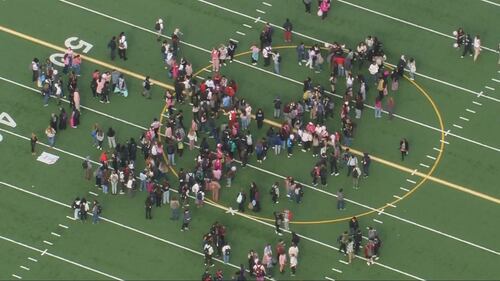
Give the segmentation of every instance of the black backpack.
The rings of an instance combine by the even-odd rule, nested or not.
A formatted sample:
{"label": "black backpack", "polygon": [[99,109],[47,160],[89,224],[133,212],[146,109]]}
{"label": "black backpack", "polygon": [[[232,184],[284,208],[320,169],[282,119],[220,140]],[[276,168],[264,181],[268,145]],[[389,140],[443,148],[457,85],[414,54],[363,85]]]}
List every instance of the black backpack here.
{"label": "black backpack", "polygon": [[155,26],[155,30],[159,31],[161,27],[159,22],[156,22]]}
{"label": "black backpack", "polygon": [[88,167],[88,163],[85,159],[82,164],[82,168],[85,169],[89,168]]}

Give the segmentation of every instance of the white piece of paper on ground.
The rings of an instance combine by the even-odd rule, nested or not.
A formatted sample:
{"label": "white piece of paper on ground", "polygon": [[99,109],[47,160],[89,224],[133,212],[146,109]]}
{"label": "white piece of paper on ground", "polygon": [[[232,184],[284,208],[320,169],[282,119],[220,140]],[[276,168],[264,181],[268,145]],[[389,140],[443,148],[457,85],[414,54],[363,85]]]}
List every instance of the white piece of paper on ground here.
{"label": "white piece of paper on ground", "polygon": [[36,159],[39,161],[47,164],[50,165],[54,164],[59,158],[59,156],[55,155],[45,152],[44,152]]}

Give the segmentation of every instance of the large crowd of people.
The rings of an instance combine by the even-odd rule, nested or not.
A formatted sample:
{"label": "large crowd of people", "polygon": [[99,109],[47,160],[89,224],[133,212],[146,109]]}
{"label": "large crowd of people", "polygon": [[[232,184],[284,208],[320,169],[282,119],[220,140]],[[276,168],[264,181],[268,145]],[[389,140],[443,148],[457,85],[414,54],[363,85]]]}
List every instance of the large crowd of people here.
{"label": "large crowd of people", "polygon": [[[381,118],[382,110],[386,108],[390,120],[394,112],[393,93],[397,91],[406,68],[411,80],[415,80],[416,66],[415,59],[401,55],[394,69],[387,67],[383,42],[376,36],[367,36],[353,48],[338,42],[323,45],[314,44],[310,47],[301,42],[296,49],[298,65],[306,68],[305,73],[328,71],[329,79],[325,81],[315,81],[310,77],[305,78],[299,99],[274,97],[272,118],[280,125],[267,127],[264,137],[258,138],[250,125],[255,118],[257,131],[264,128],[265,114],[261,108],[254,108],[246,98],[240,95],[236,77],[231,77],[223,68],[234,59],[238,45],[232,40],[213,48],[210,53],[213,73],[202,80],[193,76],[193,69],[185,53],[181,54],[179,49],[182,33],[177,28],[169,40],[163,40],[164,22],[159,18],[155,24],[162,57],[161,65],[173,83],[173,88],[164,91],[165,108],[163,124],[156,117],[139,138],[122,136],[120,144],[112,127],[106,129],[95,123],[91,130],[93,144],[100,153],[99,164],[94,168],[89,157],[83,163],[84,177],[88,180],[94,179],[96,187],[111,195],[128,194],[135,197],[136,191],[146,192],[145,211],[147,219],[153,219],[154,207],[169,205],[172,211],[171,219],[177,221],[183,213],[181,231],[188,231],[191,219],[190,201],[194,200],[196,207],[203,208],[206,193],[211,192],[213,201],[218,202],[221,184],[230,187],[240,168],[245,167],[249,161],[264,162],[267,158],[284,153],[290,158],[299,151],[312,154],[317,160],[310,172],[312,185],[327,188],[329,176],[338,176],[342,171],[353,180],[353,189],[359,189],[361,179],[368,178],[371,159],[369,153],[358,156],[349,151],[366,104],[373,104],[376,118]],[[80,125],[80,72],[81,58],[69,48],[64,55],[63,77],[48,59],[42,65],[36,57],[32,63],[33,81],[41,90],[44,106],[48,105],[50,96],[56,97],[61,112],[51,114],[49,125],[45,131],[50,145],[55,146],[55,136],[66,129],[68,119],[72,129]],[[292,210],[276,210],[282,194],[299,205],[303,201],[306,184],[299,182],[289,175],[282,183],[276,182],[267,194],[257,180],[248,184],[250,188],[242,188],[232,204],[238,212],[260,212],[263,205],[272,205],[277,235],[283,236],[283,229],[288,230],[292,215]],[[259,281],[273,274],[273,266],[278,265],[282,274],[288,264],[292,275],[297,272],[300,236],[291,231],[291,244],[286,252],[286,241],[280,240],[273,255],[271,244],[266,244],[261,258],[254,249],[248,252],[248,268],[243,265],[234,278],[243,281],[246,270]],[[110,103],[113,95],[127,97],[129,93],[124,75],[116,70],[96,70],[92,74],[89,91],[102,103]],[[229,262],[232,250],[225,238],[230,229],[217,221],[203,238],[203,250],[207,268],[213,265],[212,256],[223,257],[224,262]],[[274,72],[280,74],[281,55],[272,49],[274,29],[268,22],[263,28],[259,38],[260,44],[251,45],[250,63],[257,65],[262,55],[264,68],[274,64]],[[355,216],[349,223],[349,229],[338,237],[339,249],[347,255],[349,263],[363,246],[362,232]],[[368,227],[364,249],[368,265],[373,264],[380,255],[381,239],[374,228]],[[128,43],[123,32],[109,42],[110,58],[114,60],[117,47],[120,59],[127,60]],[[90,208],[87,200],[78,198],[74,201],[75,219],[85,220]],[[193,166],[178,167],[175,157],[183,157],[185,148],[197,153]],[[148,75],[142,83],[142,95],[148,99],[152,98],[151,90],[154,85]],[[320,0],[318,14],[324,19],[330,8],[330,0]],[[291,42],[292,23],[288,18],[283,26],[285,42]],[[408,155],[409,143],[404,137],[400,143],[401,161]],[[345,189],[339,189],[337,210],[345,210],[344,195]],[[218,270],[213,277],[207,270],[203,280],[221,280],[223,272]],[[460,29],[457,34],[457,45],[471,44]],[[69,117],[59,101],[66,97],[70,104]],[[179,170],[177,181],[165,175],[175,167]],[[97,218],[101,211],[99,203],[95,201],[92,210]],[[304,1],[306,12],[310,12],[312,1]],[[336,101],[332,94],[342,95],[342,99]],[[264,202],[263,197],[268,194],[271,199]],[[376,93],[372,101],[369,92]],[[136,157],[139,150],[143,157]],[[177,195],[170,196],[173,189]]]}

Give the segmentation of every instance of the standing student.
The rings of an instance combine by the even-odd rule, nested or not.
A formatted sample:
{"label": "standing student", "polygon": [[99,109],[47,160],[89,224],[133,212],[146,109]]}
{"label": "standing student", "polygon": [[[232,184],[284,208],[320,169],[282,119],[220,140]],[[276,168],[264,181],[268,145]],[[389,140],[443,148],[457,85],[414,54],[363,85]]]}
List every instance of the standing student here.
{"label": "standing student", "polygon": [[189,224],[191,220],[191,214],[188,208],[187,207],[184,211],[183,216],[183,223],[181,227],[181,231],[188,230],[189,230]]}
{"label": "standing student", "polygon": [[481,49],[481,43],[480,36],[478,35],[476,35],[474,39],[473,45],[474,49],[474,54],[473,61],[475,62],[477,59],[480,53]]}
{"label": "standing student", "polygon": [[345,210],[345,206],[344,195],[343,188],[340,188],[338,192],[337,190],[336,196],[337,194],[337,209],[340,210]]}
{"label": "standing student", "polygon": [[352,239],[350,238],[349,238],[347,246],[348,263],[350,264],[351,263],[353,258],[354,258],[354,243]]}
{"label": "standing student", "polygon": [[259,49],[256,44],[252,45],[250,49],[251,51],[251,61],[252,65],[256,65],[257,63],[258,62],[260,49]]}
{"label": "standing student", "polygon": [[416,67],[416,63],[414,58],[410,58],[407,64],[407,66],[409,70],[410,80],[414,81],[415,79]]}
{"label": "standing student", "polygon": [[283,214],[279,212],[273,212],[273,213],[275,220],[275,233],[281,236],[283,235],[281,230],[280,227],[281,223],[282,225],[283,219]]}
{"label": "standing student", "polygon": [[179,213],[180,203],[177,198],[177,197],[174,196],[170,201],[171,216],[170,219],[173,220],[178,220],[179,218]]}
{"label": "standing student", "polygon": [[257,128],[260,129],[263,127],[264,120],[265,118],[263,110],[260,108],[259,108],[256,113],[255,117],[257,124]]}
{"label": "standing student", "polygon": [[355,189],[359,189],[359,180],[361,176],[362,173],[360,168],[357,166],[356,165],[353,169],[352,173],[353,181],[353,188]]}
{"label": "standing student", "polygon": [[113,60],[115,59],[116,55],[117,44],[116,41],[116,36],[113,36],[109,42],[108,42],[107,46],[110,50],[110,59]]}
{"label": "standing student", "polygon": [[305,12],[311,14],[311,6],[312,0],[303,0],[303,1],[305,8]]}
{"label": "standing student", "polygon": [[144,81],[143,82],[143,91],[142,95],[146,97],[147,99],[151,99],[151,86],[154,85],[151,81],[150,83],[150,77],[148,76],[146,76]]}
{"label": "standing student", "polygon": [[116,138],[115,140],[116,133],[111,126],[108,130],[107,135],[108,144],[110,149],[112,149],[116,148]]}
{"label": "standing student", "polygon": [[473,55],[473,40],[469,33],[464,38],[463,43],[464,41],[464,47],[463,52],[461,56],[461,58],[464,58],[465,55],[468,54],[471,56]]}
{"label": "standing student", "polygon": [[278,51],[274,53],[272,53],[272,57],[274,65],[274,71],[276,74],[280,74],[280,70],[281,56]]}
{"label": "standing student", "polygon": [[283,25],[284,31],[284,41],[289,43],[290,42],[291,42],[293,26],[289,19],[288,17]]}
{"label": "standing student", "polygon": [[32,81],[36,87],[37,85],[38,87],[38,82],[40,74],[40,67],[39,60],[38,58],[34,58],[31,63],[32,77]]}
{"label": "standing student", "polygon": [[406,138],[404,138],[400,140],[400,142],[399,149],[401,153],[401,160],[404,161],[404,157],[408,155],[409,151],[409,144]]}
{"label": "standing student", "polygon": [[96,200],[93,201],[92,213],[93,217],[92,222],[94,224],[98,223],[100,219],[101,207],[98,201]]}
{"label": "standing student", "polygon": [[89,180],[91,179],[92,171],[92,164],[90,159],[90,155],[89,157],[88,155],[84,161],[83,160],[82,167],[84,171],[84,175],[85,179]]}
{"label": "standing student", "polygon": [[290,260],[290,262],[291,276],[295,276],[296,270],[298,263],[298,258],[299,250],[297,246],[293,243],[292,242],[292,246],[289,248],[288,252]]}
{"label": "standing student", "polygon": [[392,120],[394,116],[394,114],[395,102],[393,97],[389,97],[387,100],[387,108],[388,116],[389,120]]}
{"label": "standing student", "polygon": [[54,147],[55,143],[56,130],[49,125],[46,129],[45,132],[46,135],[48,140],[48,144],[52,147]]}
{"label": "standing student", "polygon": [[155,25],[155,29],[157,32],[157,41],[158,41],[162,40],[160,39],[162,35],[163,30],[164,28],[163,21],[160,17],[156,22]]}
{"label": "standing student", "polygon": [[369,176],[369,168],[371,163],[371,159],[368,153],[364,152],[363,154],[362,163],[363,170],[363,174],[365,178]]}
{"label": "standing student", "polygon": [[220,53],[218,49],[214,48],[212,48],[211,55],[212,71],[217,72],[219,72],[220,68],[220,59],[219,57]]}
{"label": "standing student", "polygon": [[116,170],[113,170],[110,176],[111,189],[111,193],[112,195],[116,195],[117,193],[117,189],[119,178],[119,177]]}
{"label": "standing student", "polygon": [[118,39],[118,53],[120,58],[126,61],[127,59],[126,53],[128,48],[128,45],[125,34],[124,32],[121,32]]}
{"label": "standing student", "polygon": [[375,111],[375,118],[381,118],[382,108],[382,102],[380,96],[377,96],[375,100],[374,113]]}
{"label": "standing student", "polygon": [[264,59],[264,66],[269,66],[271,61],[272,52],[272,48],[270,45],[265,47],[262,50],[262,55]]}
{"label": "standing student", "polygon": [[32,133],[31,135],[30,142],[31,148],[31,152],[33,156],[36,154],[35,151],[36,144],[38,141],[38,139],[36,135],[34,134],[36,133]]}
{"label": "standing student", "polygon": [[147,196],[146,200],[145,201],[145,205],[146,219],[152,219],[152,211],[153,203],[151,199],[151,196]]}
{"label": "standing student", "polygon": [[229,261],[231,249],[230,245],[226,243],[222,248],[223,260],[225,264],[229,263]]}

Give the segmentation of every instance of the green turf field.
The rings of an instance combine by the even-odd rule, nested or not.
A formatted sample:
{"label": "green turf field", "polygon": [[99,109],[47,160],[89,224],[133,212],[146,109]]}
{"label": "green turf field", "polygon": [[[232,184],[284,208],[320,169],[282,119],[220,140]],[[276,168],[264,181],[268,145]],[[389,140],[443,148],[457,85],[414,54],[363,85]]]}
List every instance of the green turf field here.
{"label": "green turf field", "polygon": [[[241,0],[55,1],[5,0],[0,3],[0,53],[4,54],[0,68],[0,207],[0,279],[58,279],[144,279],[199,280],[204,272],[202,238],[216,220],[225,225],[232,252],[228,265],[218,258],[210,272],[223,269],[225,280],[230,280],[241,265],[247,265],[247,253],[251,248],[261,255],[266,244],[275,245],[280,238],[274,231],[273,212],[289,209],[295,214],[290,228],[301,236],[297,275],[291,277],[289,267],[283,275],[274,267],[273,280],[500,280],[500,244],[495,234],[499,231],[500,197],[498,182],[499,152],[500,69],[498,49],[500,0],[388,1],[333,0],[327,19],[322,20],[316,15],[317,3],[312,0],[312,14],[305,14],[302,1],[280,0],[253,1]],[[115,128],[119,144],[133,137],[137,140],[155,118],[165,119],[163,91],[174,84],[164,68],[154,30],[155,19],[162,17],[165,22],[166,40],[177,27],[182,31],[179,55],[191,62],[198,78],[210,76],[210,49],[231,39],[239,41],[234,62],[222,67],[221,73],[238,82],[238,95],[265,112],[268,124],[259,131],[254,120],[250,127],[255,139],[265,136],[269,124],[283,122],[272,118],[273,99],[279,95],[284,103],[302,99],[302,81],[308,76],[328,89],[328,65],[320,74],[296,64],[295,46],[303,41],[306,45],[340,42],[353,48],[368,35],[376,35],[383,43],[389,67],[397,63],[401,53],[417,61],[417,80],[402,79],[398,92],[389,92],[396,102],[395,119],[389,120],[385,111],[381,119],[374,119],[373,102],[377,93],[371,85],[362,118],[358,120],[352,150],[372,154],[370,177],[361,180],[360,189],[355,191],[344,167],[338,177],[328,176],[328,187],[312,186],[309,172],[318,159],[296,147],[292,159],[282,152],[278,157],[271,151],[262,165],[252,156],[247,167],[238,169],[232,188],[222,188],[219,203],[208,202],[202,209],[192,208],[193,219],[188,232],[180,232],[181,221],[171,221],[169,206],[154,207],[152,220],[144,220],[145,192],[117,196],[105,195],[83,176],[81,162],[89,155],[95,168],[101,152],[92,146],[91,130],[94,123]],[[79,81],[82,108],[81,125],[58,132],[55,148],[48,148],[44,132],[51,114],[60,111],[54,99],[44,108],[39,88],[31,81],[30,61],[36,56],[42,61],[65,50],[69,43],[84,56]],[[375,227],[383,241],[380,259],[368,267],[362,254],[349,265],[343,254],[338,253],[337,236],[348,228],[348,219],[357,215],[365,237],[367,225]],[[110,104],[103,104],[92,98],[90,84],[92,71],[114,69],[124,73],[129,93],[128,98],[112,96]],[[249,51],[251,45],[259,42],[259,33],[267,21],[274,26],[273,47],[282,54],[281,75],[274,74],[272,66],[251,65]],[[77,195],[99,200],[104,208],[101,223],[73,221],[70,204]],[[481,34],[483,49],[475,64],[471,57],[460,58],[461,51],[454,49],[452,32],[460,26],[473,35]],[[276,180],[282,185],[285,176],[292,176],[306,187],[301,205],[287,200],[282,189],[280,203],[273,206],[268,190]],[[251,181],[257,182],[262,194],[262,210],[258,212],[233,213],[227,210],[237,207],[235,200],[240,189],[248,191]],[[129,46],[127,61],[109,59],[108,40],[122,31],[126,33]],[[339,110],[346,80],[339,77],[334,119],[327,119],[329,131],[340,130]],[[198,151],[186,149],[173,171],[193,168]],[[283,42],[281,25],[289,17],[295,30],[291,44]],[[142,97],[142,78],[147,75],[155,80],[150,101]],[[411,142],[411,152],[403,163],[397,147],[402,136]],[[48,165],[35,160],[44,151],[60,157],[54,165]],[[346,211],[336,210],[336,191],[345,188]],[[40,138],[36,157],[30,154],[29,137],[33,131]],[[177,104],[176,109],[185,111],[185,124],[191,124],[191,107]],[[137,172],[145,166],[139,149],[137,157]],[[177,179],[172,171],[166,175],[177,190]],[[288,247],[292,236],[288,232],[283,237]],[[368,62],[360,71],[367,74]],[[228,122],[223,115],[217,123]],[[68,101],[61,105],[70,111]]]}

